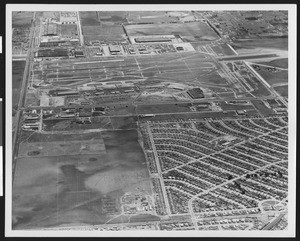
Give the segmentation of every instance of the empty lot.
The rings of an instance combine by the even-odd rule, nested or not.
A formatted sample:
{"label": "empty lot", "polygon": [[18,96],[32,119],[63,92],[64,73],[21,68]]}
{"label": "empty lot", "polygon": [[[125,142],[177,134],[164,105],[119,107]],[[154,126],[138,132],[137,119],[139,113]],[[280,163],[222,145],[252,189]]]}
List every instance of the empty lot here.
{"label": "empty lot", "polygon": [[[25,229],[45,227],[56,227],[61,225],[102,224],[120,213],[119,197],[128,191],[133,191],[140,187],[146,191],[151,192],[148,173],[143,152],[138,143],[138,135],[136,130],[125,130],[123,131],[108,131],[100,133],[92,133],[85,135],[62,135],[66,140],[85,139],[104,142],[106,153],[102,152],[91,154],[87,154],[81,155],[71,152],[61,156],[22,157],[17,160],[16,172],[13,187],[13,229]],[[49,144],[57,139],[59,135],[42,135],[40,134],[28,139],[31,144],[36,141],[45,140]],[[104,206],[112,206],[108,211]]]}
{"label": "empty lot", "polygon": [[159,24],[133,25],[127,25],[126,28],[128,35],[133,36],[161,35],[180,35],[184,39],[188,41],[214,40],[218,39],[218,35],[204,22],[192,22],[188,23],[181,23]]}

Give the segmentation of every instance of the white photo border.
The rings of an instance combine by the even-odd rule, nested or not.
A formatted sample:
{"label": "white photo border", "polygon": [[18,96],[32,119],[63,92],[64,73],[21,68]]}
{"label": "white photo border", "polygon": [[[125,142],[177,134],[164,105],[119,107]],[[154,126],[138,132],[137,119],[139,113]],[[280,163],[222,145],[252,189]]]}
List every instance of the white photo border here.
{"label": "white photo border", "polygon": [[[6,119],[5,168],[5,176],[6,180],[5,191],[6,195],[5,200],[5,236],[8,237],[295,237],[296,226],[295,221],[296,215],[296,114],[296,61],[297,45],[296,41],[297,29],[297,8],[296,4],[186,4],[161,4],[157,5],[153,4],[142,5],[132,4],[91,4],[87,5],[65,4],[6,4],[6,93],[5,97],[6,103]],[[69,11],[94,11],[98,9],[102,11],[158,11],[184,11],[199,10],[203,11],[216,10],[228,11],[273,10],[288,10],[288,49],[289,53],[288,66],[288,74],[289,78],[288,91],[289,136],[288,197],[288,230],[274,231],[201,231],[197,230],[193,231],[116,231],[100,231],[52,230],[12,230],[12,142],[12,67],[12,11],[60,11],[65,8]]]}

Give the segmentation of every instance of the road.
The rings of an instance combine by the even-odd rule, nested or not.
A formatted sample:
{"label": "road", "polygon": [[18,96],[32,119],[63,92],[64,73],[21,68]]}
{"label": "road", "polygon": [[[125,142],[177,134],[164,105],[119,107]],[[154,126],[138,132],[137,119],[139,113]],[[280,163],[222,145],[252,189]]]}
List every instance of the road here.
{"label": "road", "polygon": [[81,46],[84,46],[84,41],[82,33],[81,23],[80,18],[79,11],[77,11],[77,24],[79,36],[80,40]]}
{"label": "road", "polygon": [[170,215],[171,213],[170,205],[169,202],[168,197],[166,191],[166,187],[165,187],[162,175],[162,172],[160,164],[157,153],[155,145],[153,139],[152,133],[150,128],[148,124],[147,126],[147,131],[149,135],[149,137],[153,150],[153,151],[155,158],[156,165],[158,173],[155,177],[159,178],[161,185],[162,192],[166,209],[167,214]]}

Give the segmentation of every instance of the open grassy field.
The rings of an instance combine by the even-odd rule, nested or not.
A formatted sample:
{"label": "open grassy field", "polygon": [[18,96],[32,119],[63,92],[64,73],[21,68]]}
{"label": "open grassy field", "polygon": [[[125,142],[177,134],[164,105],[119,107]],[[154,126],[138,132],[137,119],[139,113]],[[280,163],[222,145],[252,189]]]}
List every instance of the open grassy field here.
{"label": "open grassy field", "polygon": [[78,131],[82,130],[93,129],[112,129],[111,121],[110,121],[109,117],[97,116],[96,116],[91,119],[92,124],[80,124],[73,120],[60,119],[50,120],[44,120],[43,123],[43,130],[46,131],[74,131],[78,130]]}
{"label": "open grassy field", "polygon": [[140,114],[149,114],[164,113],[168,113],[187,112],[193,112],[190,110],[191,104],[160,104],[158,105],[139,105],[137,109],[137,113]]}
{"label": "open grassy field", "polygon": [[120,35],[84,35],[84,41],[95,41],[95,40],[107,42],[107,43],[110,42],[117,42],[115,41],[120,42],[126,40],[126,37],[122,34]]}
{"label": "open grassy field", "polygon": [[128,22],[126,18],[128,14],[128,13],[124,11],[100,11],[99,10],[98,15],[100,22],[104,22],[119,23],[126,23]]}
{"label": "open grassy field", "polygon": [[128,35],[133,36],[137,36],[158,35],[174,35],[179,34],[184,40],[189,41],[213,40],[218,39],[217,35],[206,23],[200,22],[191,22],[189,23],[181,23],[163,24],[131,25],[127,25],[126,28]]}
{"label": "open grassy field", "polygon": [[13,106],[17,105],[19,100],[20,91],[20,87],[23,79],[23,75],[26,62],[24,61],[13,61],[12,64],[12,102]]}
{"label": "open grassy field", "polygon": [[281,58],[283,59],[278,59],[267,62],[259,62],[259,64],[269,65],[270,66],[282,68],[286,68],[287,70],[288,66],[288,58]]}
{"label": "open grassy field", "polygon": [[251,101],[255,107],[262,115],[267,116],[274,113],[274,112],[265,105],[264,102],[263,102],[260,100],[254,100],[252,101]]}
{"label": "open grassy field", "polygon": [[13,28],[20,27],[29,27],[31,26],[31,22],[33,18],[34,12],[26,11],[13,11],[12,14],[12,26]]}
{"label": "open grassy field", "polygon": [[64,35],[69,36],[74,36],[78,35],[77,29],[77,25],[73,24],[62,24],[61,27],[61,35],[64,36]]}
{"label": "open grassy field", "polygon": [[220,56],[235,55],[237,54],[226,44],[219,44],[211,47],[216,54]]}
{"label": "open grassy field", "polygon": [[224,102],[220,102],[219,105],[224,111],[233,110],[250,110],[254,109],[253,105],[250,103],[246,105],[236,104],[235,105],[231,104],[227,104]]}
{"label": "open grassy field", "polygon": [[84,36],[84,40],[87,41],[91,41],[96,40],[108,42],[121,41],[125,40],[126,38],[123,27],[120,25],[115,25],[111,24],[101,23],[102,24],[83,26],[82,28],[82,32]]}
{"label": "open grassy field", "polygon": [[288,85],[285,85],[281,86],[277,86],[273,88],[282,96],[287,98],[288,96]]}
{"label": "open grassy field", "polygon": [[167,12],[161,11],[130,11],[128,12],[127,13],[127,19],[129,23],[159,23],[163,22],[166,23],[178,20],[178,18],[176,15],[172,16],[172,14],[168,14]]}
{"label": "open grassy field", "polygon": [[84,26],[82,27],[82,31],[83,35],[120,35],[125,34],[121,25],[111,25],[101,24],[94,26]]}
{"label": "open grassy field", "polygon": [[104,143],[102,139],[95,140],[90,140],[82,141],[84,140],[76,141],[65,141],[45,142],[23,143],[20,144],[19,149],[19,157],[23,157],[32,156],[36,157],[41,156],[50,156],[67,155],[71,153],[74,155],[95,154],[105,152],[105,147]]}
{"label": "open grassy field", "polygon": [[[125,192],[134,191],[138,189],[151,193],[149,177],[143,152],[138,143],[138,135],[136,130],[125,130],[123,131],[109,131],[98,133],[94,133],[75,135],[60,135],[67,140],[74,140],[87,139],[91,141],[98,141],[104,143],[107,152],[80,155],[74,154],[73,150],[69,149],[70,152],[63,155],[35,157],[18,157],[15,176],[13,187],[13,229],[26,229],[44,227],[56,227],[62,225],[74,225],[101,224],[120,214],[120,208],[119,199]],[[59,134],[51,135],[34,134],[28,138],[29,143],[34,141],[49,140],[44,144],[52,145],[59,138]]]}
{"label": "open grassy field", "polygon": [[82,26],[98,26],[100,23],[98,19],[97,12],[93,11],[80,11],[79,14],[79,16],[81,23]]}
{"label": "open grassy field", "polygon": [[271,86],[274,85],[278,84],[287,83],[288,81],[288,71],[286,70],[279,70],[275,72],[269,71],[267,67],[261,66],[258,67],[261,69],[257,70],[256,68],[256,70]]}
{"label": "open grassy field", "polygon": [[236,40],[232,45],[234,49],[249,48],[247,49],[260,48],[268,48],[284,50],[288,50],[288,38],[266,38],[262,39],[252,39]]}

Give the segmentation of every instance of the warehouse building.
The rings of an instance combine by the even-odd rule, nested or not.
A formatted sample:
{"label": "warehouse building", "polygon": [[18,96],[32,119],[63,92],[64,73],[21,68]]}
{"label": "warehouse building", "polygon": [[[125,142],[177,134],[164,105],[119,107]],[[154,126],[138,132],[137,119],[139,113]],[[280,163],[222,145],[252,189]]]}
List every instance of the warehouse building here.
{"label": "warehouse building", "polygon": [[194,88],[187,91],[187,92],[189,96],[193,99],[197,99],[204,98],[204,96],[203,91],[199,88]]}
{"label": "warehouse building", "polygon": [[170,38],[166,37],[162,37],[158,36],[160,37],[141,37],[135,38],[135,42],[138,43],[156,42],[172,42],[172,40]]}

